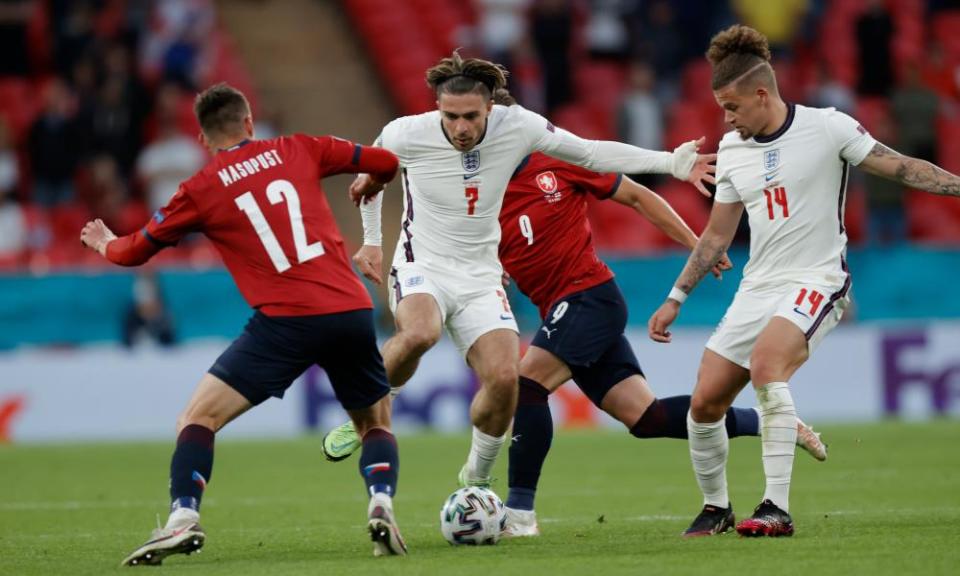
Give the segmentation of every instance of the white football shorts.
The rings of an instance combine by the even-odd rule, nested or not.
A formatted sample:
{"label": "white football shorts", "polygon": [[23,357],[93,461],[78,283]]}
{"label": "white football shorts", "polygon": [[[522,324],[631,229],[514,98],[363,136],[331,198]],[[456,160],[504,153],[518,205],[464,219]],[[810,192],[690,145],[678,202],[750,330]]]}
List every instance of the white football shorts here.
{"label": "white football shorts", "polygon": [[751,354],[758,337],[774,315],[785,318],[797,326],[804,334],[808,343],[808,350],[811,355],[822,340],[839,322],[849,302],[850,275],[843,285],[825,286],[821,281],[817,283],[788,283],[780,286],[740,289],[706,345],[708,349],[749,370]]}
{"label": "white football shorts", "polygon": [[391,312],[396,313],[397,306],[401,299],[413,294],[431,294],[437,303],[441,314],[441,320],[453,342],[465,359],[470,348],[482,335],[497,329],[508,329],[518,333],[518,328],[501,282],[480,282],[476,279],[459,274],[423,267],[413,262],[392,268],[390,275],[391,287],[389,301]]}

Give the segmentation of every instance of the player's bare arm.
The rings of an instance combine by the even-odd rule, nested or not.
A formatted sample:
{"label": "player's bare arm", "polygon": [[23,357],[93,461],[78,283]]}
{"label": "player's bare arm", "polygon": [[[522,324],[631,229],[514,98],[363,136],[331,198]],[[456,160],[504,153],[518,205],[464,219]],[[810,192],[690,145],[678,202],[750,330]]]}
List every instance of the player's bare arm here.
{"label": "player's bare arm", "polygon": [[949,172],[929,162],[901,154],[878,142],[859,166],[866,172],[898,182],[911,188],[947,196],[960,196],[960,177]]}
{"label": "player's bare arm", "polygon": [[[699,239],[682,218],[673,209],[667,201],[653,191],[627,177],[623,177],[618,188],[612,197],[614,201],[629,207],[648,220],[673,240],[691,250],[695,248]],[[732,269],[732,264],[725,253],[710,272],[719,279],[722,275],[722,271]]]}
{"label": "player's bare arm", "polygon": [[730,244],[736,232],[744,207],[742,203],[725,203],[715,202],[708,225],[693,251],[667,299],[651,317],[648,323],[648,333],[652,340],[666,344],[671,341],[671,334],[668,329],[679,314],[680,305],[696,286],[718,263]]}

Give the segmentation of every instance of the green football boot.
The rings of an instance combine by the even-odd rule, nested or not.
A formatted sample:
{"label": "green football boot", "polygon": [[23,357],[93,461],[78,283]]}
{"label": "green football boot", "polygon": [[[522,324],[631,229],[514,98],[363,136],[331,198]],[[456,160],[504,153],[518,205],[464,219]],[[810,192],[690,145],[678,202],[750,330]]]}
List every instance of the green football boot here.
{"label": "green football boot", "polygon": [[464,488],[472,486],[489,489],[492,485],[493,479],[489,477],[481,479],[468,478],[468,465],[464,464],[458,475],[458,483],[461,488]]}
{"label": "green football boot", "polygon": [[326,459],[333,462],[340,461],[349,457],[360,448],[362,443],[351,420],[329,431],[323,438],[322,443],[322,451]]}

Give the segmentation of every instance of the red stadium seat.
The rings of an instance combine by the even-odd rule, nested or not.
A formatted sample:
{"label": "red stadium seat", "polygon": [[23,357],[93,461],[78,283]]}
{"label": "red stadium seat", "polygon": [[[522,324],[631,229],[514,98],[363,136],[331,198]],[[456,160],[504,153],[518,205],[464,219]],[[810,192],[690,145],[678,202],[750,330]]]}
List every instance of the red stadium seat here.
{"label": "red stadium seat", "polygon": [[856,108],[854,112],[854,117],[869,131],[873,132],[878,130],[884,122],[889,121],[890,115],[890,108],[889,101],[883,98],[859,98],[856,103]]}
{"label": "red stadium seat", "polygon": [[960,207],[954,198],[938,196],[923,192],[910,192],[907,198],[907,216],[909,235],[912,240],[926,244],[960,246]]}
{"label": "red stadium seat", "polygon": [[848,189],[844,219],[844,224],[849,241],[854,244],[861,243],[867,238],[867,210],[866,193],[863,187],[858,185],[851,185]]}
{"label": "red stadium seat", "polygon": [[706,137],[705,150],[716,150],[724,131],[724,126],[722,125],[723,113],[714,101],[691,102],[681,101],[674,104],[669,110],[667,127],[664,145],[665,149],[672,149],[686,141],[697,139],[702,136]]}
{"label": "red stadium seat", "polygon": [[941,12],[934,16],[931,22],[931,28],[932,36],[942,45],[948,59],[954,61],[960,59],[960,10],[954,10]]}
{"label": "red stadium seat", "polygon": [[640,217],[636,212],[615,202],[591,200],[588,214],[597,248],[603,252],[625,255],[655,252],[671,245],[673,241],[644,218]]}
{"label": "red stadium seat", "polygon": [[693,231],[699,235],[704,230],[709,219],[710,201],[699,192],[693,185],[675,180],[671,178],[662,185],[658,186],[655,190],[662,198],[668,202],[671,206]]}
{"label": "red stadium seat", "polygon": [[702,58],[698,58],[685,65],[681,77],[681,94],[684,100],[694,102],[700,102],[707,101],[713,103],[714,101],[711,87],[712,85],[712,70],[709,62]]}
{"label": "red stadium seat", "polygon": [[36,91],[29,80],[11,77],[12,78],[0,78],[0,113],[7,121],[11,129],[15,142],[24,142],[28,132],[39,110],[39,100],[36,96]]}

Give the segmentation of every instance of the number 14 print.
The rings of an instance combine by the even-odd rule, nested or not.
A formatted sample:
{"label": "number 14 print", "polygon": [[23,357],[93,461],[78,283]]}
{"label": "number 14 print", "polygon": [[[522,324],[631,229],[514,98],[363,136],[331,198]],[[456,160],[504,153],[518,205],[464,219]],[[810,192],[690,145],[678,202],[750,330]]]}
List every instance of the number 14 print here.
{"label": "number 14 print", "polygon": [[809,316],[815,316],[821,305],[824,299],[824,295],[816,290],[809,290],[806,288],[801,288],[795,303],[795,310],[802,312],[802,308],[805,304],[805,299],[809,306]]}

